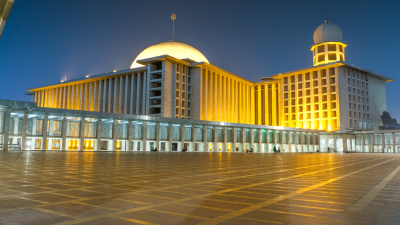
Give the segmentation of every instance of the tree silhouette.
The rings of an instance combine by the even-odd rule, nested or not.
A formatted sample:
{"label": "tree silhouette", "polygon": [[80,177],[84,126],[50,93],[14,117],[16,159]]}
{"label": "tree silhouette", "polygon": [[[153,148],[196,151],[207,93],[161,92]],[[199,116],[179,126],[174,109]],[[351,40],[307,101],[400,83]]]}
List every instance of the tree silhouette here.
{"label": "tree silhouette", "polygon": [[383,111],[382,115],[381,116],[382,126],[379,126],[379,129],[382,130],[391,130],[400,129],[400,124],[397,123],[397,119],[391,117],[389,113],[387,111]]}

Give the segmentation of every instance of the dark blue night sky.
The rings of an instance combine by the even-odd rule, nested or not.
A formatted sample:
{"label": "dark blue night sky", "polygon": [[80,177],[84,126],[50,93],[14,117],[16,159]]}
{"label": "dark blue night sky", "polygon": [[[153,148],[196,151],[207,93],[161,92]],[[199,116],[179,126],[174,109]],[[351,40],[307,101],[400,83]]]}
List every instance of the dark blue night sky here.
{"label": "dark blue night sky", "polygon": [[177,17],[175,24],[175,39],[191,45],[201,51],[212,64],[253,81],[259,81],[261,77],[312,66],[312,53],[310,49],[313,44],[313,32],[325,19],[325,12],[327,8],[330,21],[340,26],[343,32],[343,42],[347,44],[345,61],[391,77],[398,80],[386,85],[388,111],[395,117],[400,119],[400,104],[398,99],[400,95],[399,55],[400,47],[400,1],[261,1],[222,1],[176,1],[93,0],[16,0],[0,41],[0,99],[29,100],[25,93],[27,89],[59,82],[65,76],[70,79],[103,73],[107,71],[127,69],[138,54],[148,46],[171,39],[172,22],[170,18],[173,3]]}

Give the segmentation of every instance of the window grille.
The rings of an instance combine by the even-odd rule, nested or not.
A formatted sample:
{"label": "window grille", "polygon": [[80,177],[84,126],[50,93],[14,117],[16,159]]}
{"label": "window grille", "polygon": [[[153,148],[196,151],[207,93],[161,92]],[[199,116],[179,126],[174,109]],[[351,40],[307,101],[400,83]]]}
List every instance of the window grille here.
{"label": "window grille", "polygon": [[184,140],[186,141],[190,141],[192,140],[191,127],[185,127],[184,132],[185,137]]}
{"label": "window grille", "polygon": [[112,138],[113,126],[113,122],[103,121],[102,120],[101,138]]}
{"label": "window grille", "polygon": [[179,126],[173,126],[172,129],[172,140],[179,141],[180,139],[180,134],[181,130],[180,132],[181,127]]}
{"label": "window grille", "polygon": [[201,127],[197,127],[195,128],[196,130],[196,141],[202,141],[203,139],[203,135],[202,131],[203,133],[203,128]]}
{"label": "window grille", "polygon": [[259,141],[258,138],[258,131],[257,130],[253,130],[253,142],[257,143]]}
{"label": "window grille", "polygon": [[117,138],[122,139],[127,139],[128,137],[127,132],[128,134],[128,123],[124,122],[120,123],[118,123],[117,126]]}
{"label": "window grille", "polygon": [[213,130],[213,129],[208,127],[206,128],[207,130],[206,129],[207,140],[208,142],[212,142],[213,140],[212,136]]}
{"label": "window grille", "polygon": [[236,129],[236,142],[241,142],[241,130],[240,129]]}
{"label": "window grille", "polygon": [[245,140],[246,142],[250,142],[250,130],[249,129],[245,129]]}
{"label": "window grille", "polygon": [[41,136],[43,131],[43,119],[41,118],[28,118],[27,125],[27,135],[36,136]]}
{"label": "window grille", "polygon": [[146,136],[147,140],[155,140],[156,138],[156,131],[155,124],[147,124],[147,129]]}
{"label": "window grille", "polygon": [[169,136],[169,125],[167,124],[160,124],[160,140],[168,140]]}
{"label": "window grille", "polygon": [[89,138],[96,138],[97,136],[97,121],[93,121],[95,122],[85,122],[84,133],[84,137]]}
{"label": "window grille", "polygon": [[49,120],[49,124],[47,128],[47,135],[50,136],[57,137],[61,137],[62,129],[62,118],[57,118],[59,119],[53,119]]}
{"label": "window grille", "polygon": [[222,142],[223,140],[223,129],[217,128],[217,140],[218,142]]}
{"label": "window grille", "polygon": [[136,123],[132,125],[132,138],[135,139],[142,139],[142,124],[140,124]]}
{"label": "window grille", "polygon": [[232,135],[232,129],[227,129],[226,134],[227,138],[226,136],[226,141],[228,142],[232,142],[232,138],[233,140]]}
{"label": "window grille", "polygon": [[4,124],[5,114],[4,110],[0,110],[0,133],[3,133],[4,131]]}
{"label": "window grille", "polygon": [[74,121],[68,120],[67,125],[67,136],[70,137],[79,137],[80,127],[80,121]]}

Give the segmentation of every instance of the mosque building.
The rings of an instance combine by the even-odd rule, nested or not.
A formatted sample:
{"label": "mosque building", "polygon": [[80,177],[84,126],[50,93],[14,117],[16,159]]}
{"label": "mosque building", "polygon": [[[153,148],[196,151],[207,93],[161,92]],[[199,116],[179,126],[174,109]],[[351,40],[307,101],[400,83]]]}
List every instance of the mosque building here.
{"label": "mosque building", "polygon": [[381,112],[386,111],[385,83],[393,81],[391,78],[346,62],[345,57],[346,44],[342,42],[342,32],[339,26],[327,20],[314,31],[314,44],[311,48],[313,66],[262,78],[260,82],[251,81],[211,64],[199,50],[187,44],[172,40],[150,46],[138,55],[129,69],[101,74],[30,89],[31,103],[3,101],[3,112],[0,120],[4,149],[16,144],[26,149],[107,150],[142,150],[179,151],[183,149],[190,151],[206,151],[241,152],[252,149],[256,152],[271,152],[274,146],[289,152],[325,151],[329,147],[340,150],[351,149],[366,152],[400,151],[400,133],[384,133],[378,130]]}

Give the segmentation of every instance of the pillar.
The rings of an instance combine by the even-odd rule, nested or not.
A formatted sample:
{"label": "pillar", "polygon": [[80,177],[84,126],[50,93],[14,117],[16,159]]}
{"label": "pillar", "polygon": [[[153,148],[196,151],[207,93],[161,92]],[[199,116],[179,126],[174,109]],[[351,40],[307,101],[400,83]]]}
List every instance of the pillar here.
{"label": "pillar", "polygon": [[258,130],[258,152],[261,152],[262,136],[262,130],[260,127]]}
{"label": "pillar", "polygon": [[169,127],[168,132],[169,132],[168,139],[168,151],[171,152],[172,150],[172,144],[173,138],[172,140],[173,130],[173,124],[171,123],[169,123]]}
{"label": "pillar", "polygon": [[203,143],[204,148],[203,146],[205,152],[209,152],[209,149],[207,143],[207,127],[205,126],[203,126],[203,131],[202,129],[203,135],[203,139],[204,145]]}
{"label": "pillar", "polygon": [[84,136],[85,120],[85,116],[83,116],[81,117],[80,126],[80,134],[79,147],[79,151],[83,151],[84,149],[84,140],[85,134]]}
{"label": "pillar", "polygon": [[196,151],[197,150],[196,147],[196,127],[194,126],[191,127],[192,139],[192,146],[193,144],[192,149],[192,151]]}
{"label": "pillar", "polygon": [[[126,149],[127,147],[127,151],[132,151],[133,147],[132,140],[132,126],[133,128],[132,121],[130,120],[128,120],[128,141]],[[127,110],[126,102],[127,100],[125,97],[125,108],[123,109]]]}
{"label": "pillar", "polygon": [[243,152],[245,152],[246,151],[245,146],[245,141],[246,143],[245,136],[245,128],[241,128],[240,131],[241,139],[242,149],[238,151]]}
{"label": "pillar", "polygon": [[48,114],[46,114],[48,113],[44,114],[43,125],[42,130],[43,128],[42,133],[43,140],[42,143],[42,150],[47,150],[47,135],[48,119]]}
{"label": "pillar", "polygon": [[[227,145],[227,128],[225,125],[223,128],[223,150],[221,151],[226,152],[227,152],[227,148],[228,150]],[[232,151],[232,147],[231,145],[231,149]]]}
{"label": "pillar", "polygon": [[361,138],[362,136],[361,141],[361,152],[365,152],[365,138],[364,134],[361,134]]}
{"label": "pillar", "polygon": [[373,133],[369,135],[372,135],[370,136],[371,140],[371,152],[374,153],[375,151],[374,146],[375,148],[375,140],[374,136],[375,136]]}
{"label": "pillar", "polygon": [[102,126],[102,119],[100,118],[98,118],[97,123],[97,133],[96,131],[97,137],[97,149],[95,150],[100,151],[101,149],[101,142]]}
{"label": "pillar", "polygon": [[177,151],[181,151],[183,149],[185,140],[185,128],[184,124],[181,124],[181,131],[180,129],[181,135],[181,148],[180,150],[178,145]]}
{"label": "pillar", "polygon": [[[345,134],[343,138],[342,136],[342,140],[343,150],[349,150],[349,147],[347,145],[347,137]],[[355,151],[352,149],[351,148],[351,146],[350,147],[351,151],[352,150]]]}
{"label": "pillar", "polygon": [[24,112],[23,117],[22,129],[21,134],[22,135],[21,142],[21,150],[25,150],[26,148],[26,136],[27,126],[28,116],[28,112]]}
{"label": "pillar", "polygon": [[5,109],[4,129],[4,136],[3,147],[3,151],[8,151],[8,144],[9,140],[10,126],[11,113],[11,109]]}
{"label": "pillar", "polygon": [[385,149],[386,145],[385,142],[385,138],[384,133],[381,134],[382,146],[382,153],[385,153]]}
{"label": "pillar", "polygon": [[395,153],[396,153],[396,148],[395,150],[396,144],[395,133],[392,133],[392,152]]}
{"label": "pillar", "polygon": [[160,122],[156,122],[155,131],[156,141],[155,139],[156,144],[155,145],[157,150],[160,151],[161,151],[160,144]]}
{"label": "pillar", "polygon": [[235,127],[232,128],[232,133],[233,137],[231,138],[233,138],[232,143],[233,143],[232,145],[234,146],[231,146],[231,152],[236,152],[236,148],[237,136],[237,128]]}
{"label": "pillar", "polygon": [[118,120],[117,119],[113,119],[112,137],[113,139],[113,149],[111,150],[116,151],[117,151],[117,143],[118,139],[116,138],[118,138],[117,133]]}
{"label": "pillar", "polygon": [[142,142],[143,151],[146,151],[147,149],[147,123],[146,121],[142,121],[142,140],[143,144]]}
{"label": "pillar", "polygon": [[266,141],[266,151],[269,152],[270,152],[270,146],[269,148],[270,140],[270,134],[269,136],[270,130],[266,130],[266,136],[267,134]]}
{"label": "pillar", "polygon": [[252,148],[254,151],[254,130],[252,127],[250,130],[250,149],[249,147],[250,151]]}
{"label": "pillar", "polygon": [[220,150],[218,150],[217,135],[218,130],[217,132],[217,126],[213,126],[213,130],[212,137],[213,140],[212,140],[214,144],[213,149],[214,152],[218,152]]}
{"label": "pillar", "polygon": [[68,124],[67,126],[68,121],[67,119],[67,115],[63,115],[62,126],[62,130],[61,137],[62,141],[61,146],[61,150],[64,151],[66,150],[67,142],[66,138],[67,136],[67,128]]}

